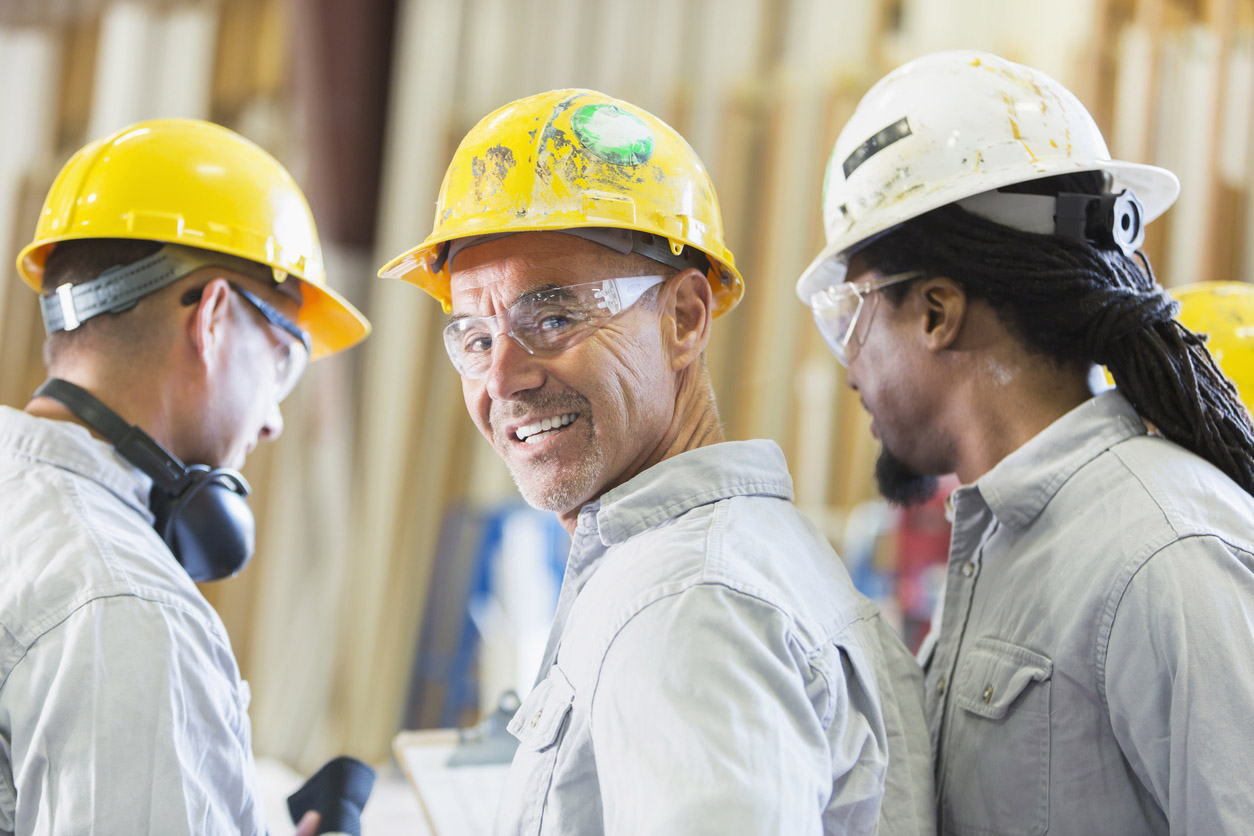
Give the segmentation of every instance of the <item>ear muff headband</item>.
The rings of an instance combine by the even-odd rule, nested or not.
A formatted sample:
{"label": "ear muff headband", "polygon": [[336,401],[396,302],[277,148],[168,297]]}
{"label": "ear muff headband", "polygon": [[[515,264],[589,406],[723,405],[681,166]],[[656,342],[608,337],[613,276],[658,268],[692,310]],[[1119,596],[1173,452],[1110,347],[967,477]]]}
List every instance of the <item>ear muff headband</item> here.
{"label": "ear muff headband", "polygon": [[1091,195],[1066,192],[1051,196],[992,190],[956,202],[962,208],[987,219],[1022,231],[1040,234],[1055,234],[1107,248],[1114,247],[1130,257],[1144,242],[1145,212],[1141,202],[1130,189],[1116,194]]}
{"label": "ear muff headband", "polygon": [[155,517],[154,528],[192,579],[198,582],[222,579],[238,573],[252,556],[255,542],[255,522],[245,499],[251,490],[242,476],[234,470],[195,464],[187,466],[138,427],[130,425],[115,412],[81,387],[60,379],[50,379],[35,391],[35,395],[59,402],[113,444],[118,453],[154,480],[149,505]]}

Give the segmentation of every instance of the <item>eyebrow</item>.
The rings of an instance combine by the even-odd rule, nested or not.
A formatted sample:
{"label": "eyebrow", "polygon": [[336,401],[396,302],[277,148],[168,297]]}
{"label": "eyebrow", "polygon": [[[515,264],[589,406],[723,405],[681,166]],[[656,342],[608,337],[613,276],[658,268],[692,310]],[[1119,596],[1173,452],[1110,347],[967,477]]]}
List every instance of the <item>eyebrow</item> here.
{"label": "eyebrow", "polygon": [[573,298],[574,294],[569,291],[570,285],[560,285],[553,283],[539,286],[519,295],[512,304],[516,303],[525,297],[536,296],[543,294],[552,294],[559,297]]}
{"label": "eyebrow", "polygon": [[[549,282],[525,290],[512,299],[506,307],[511,308],[521,300],[530,296],[558,291],[564,291],[571,285],[561,285],[554,282]],[[444,327],[459,321],[469,318],[483,317],[484,315],[464,313],[460,314],[452,314],[445,319]],[[563,292],[559,295],[571,298],[573,294]]]}

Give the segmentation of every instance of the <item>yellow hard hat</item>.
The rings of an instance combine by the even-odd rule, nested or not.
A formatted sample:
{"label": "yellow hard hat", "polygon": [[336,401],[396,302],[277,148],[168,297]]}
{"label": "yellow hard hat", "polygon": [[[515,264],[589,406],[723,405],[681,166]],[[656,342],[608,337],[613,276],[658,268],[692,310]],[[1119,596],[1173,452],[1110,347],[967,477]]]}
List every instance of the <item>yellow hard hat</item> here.
{"label": "yellow hard hat", "polygon": [[695,152],[674,129],[641,108],[594,91],[563,88],[514,101],[483,118],[462,140],[445,175],[439,194],[433,231],[421,244],[393,259],[378,272],[381,277],[409,280],[440,301],[446,312],[451,310],[450,278],[446,243],[465,237],[530,231],[601,228],[629,230],[663,237],[676,257],[688,246],[708,256],[707,277],[714,292],[714,317],[731,310],[743,294],[743,283],[725,243],[722,220],[713,184]]}
{"label": "yellow hard hat", "polygon": [[65,164],[48,193],[32,241],[18,254],[17,269],[29,286],[41,292],[45,260],[58,242],[102,238],[138,239],[178,244],[229,254],[270,266],[277,282],[291,276],[301,280],[303,299],[297,322],[311,335],[313,359],[351,347],[371,332],[367,318],[328,285],[313,215],[299,187],[279,162],[255,144],[220,125],[193,119],[157,119],[134,124],[84,147]]}
{"label": "yellow hard hat", "polygon": [[1208,281],[1170,289],[1171,295],[1180,302],[1179,321],[1192,331],[1208,334],[1207,347],[1226,376],[1235,383],[1244,404],[1254,413],[1254,285],[1240,282]]}

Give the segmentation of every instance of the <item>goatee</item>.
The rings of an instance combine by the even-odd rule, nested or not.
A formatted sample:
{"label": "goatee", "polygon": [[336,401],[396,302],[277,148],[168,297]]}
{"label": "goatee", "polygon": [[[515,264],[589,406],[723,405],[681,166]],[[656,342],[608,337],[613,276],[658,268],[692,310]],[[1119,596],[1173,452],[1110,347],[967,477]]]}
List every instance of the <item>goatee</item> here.
{"label": "goatee", "polygon": [[938,477],[918,473],[883,447],[875,465],[875,478],[878,489],[883,497],[895,506],[906,507],[924,503],[935,495],[938,485]]}

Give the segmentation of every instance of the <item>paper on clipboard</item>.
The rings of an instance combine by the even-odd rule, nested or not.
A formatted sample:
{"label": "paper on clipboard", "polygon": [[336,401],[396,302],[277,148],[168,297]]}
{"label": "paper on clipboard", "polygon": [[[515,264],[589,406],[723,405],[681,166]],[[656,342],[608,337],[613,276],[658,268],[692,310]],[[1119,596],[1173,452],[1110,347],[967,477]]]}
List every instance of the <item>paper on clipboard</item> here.
{"label": "paper on clipboard", "polygon": [[393,746],[396,758],[418,797],[429,827],[434,836],[490,836],[499,799],[502,793],[509,762],[460,764],[453,758],[462,741],[458,731],[451,729],[402,732],[395,737]]}

